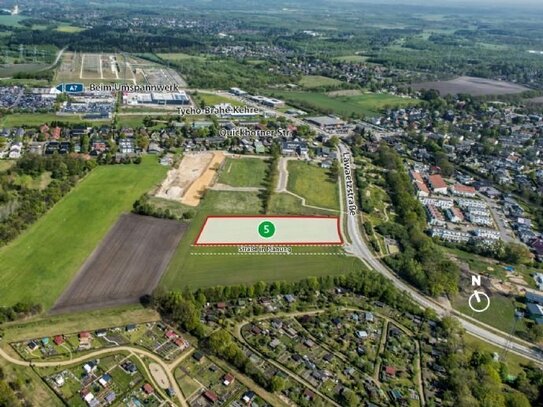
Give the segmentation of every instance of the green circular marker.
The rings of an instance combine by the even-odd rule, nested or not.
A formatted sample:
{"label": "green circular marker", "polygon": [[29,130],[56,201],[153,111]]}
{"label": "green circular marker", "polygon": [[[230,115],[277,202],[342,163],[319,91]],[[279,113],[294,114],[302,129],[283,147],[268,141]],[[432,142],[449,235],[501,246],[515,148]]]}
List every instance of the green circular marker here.
{"label": "green circular marker", "polygon": [[273,223],[269,221],[263,221],[258,227],[258,232],[261,237],[266,238],[270,238],[274,235],[275,231],[275,227]]}

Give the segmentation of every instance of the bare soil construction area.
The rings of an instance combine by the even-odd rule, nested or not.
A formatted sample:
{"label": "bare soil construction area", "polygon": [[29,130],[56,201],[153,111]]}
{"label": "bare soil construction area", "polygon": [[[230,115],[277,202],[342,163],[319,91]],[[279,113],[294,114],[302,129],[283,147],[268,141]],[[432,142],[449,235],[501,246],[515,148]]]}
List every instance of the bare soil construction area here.
{"label": "bare soil construction area", "polygon": [[427,89],[433,89],[438,90],[441,95],[465,93],[474,96],[496,95],[513,94],[521,93],[530,89],[520,85],[508,82],[466,76],[462,76],[455,79],[444,81],[424,82],[412,84],[411,87],[416,90]]}
{"label": "bare soil construction area", "polygon": [[201,153],[189,153],[184,156],[178,168],[171,169],[166,178],[155,195],[160,198],[178,201],[189,206],[197,206],[204,191],[212,185],[215,180],[217,174],[217,170],[225,159],[224,152],[205,152]]}
{"label": "bare soil construction area", "polygon": [[176,221],[155,218],[125,213],[113,227],[102,242],[87,260],[73,281],[57,301],[51,312],[56,313],[80,311],[134,303],[138,302],[143,295],[152,293],[157,285],[184,233],[187,226]]}

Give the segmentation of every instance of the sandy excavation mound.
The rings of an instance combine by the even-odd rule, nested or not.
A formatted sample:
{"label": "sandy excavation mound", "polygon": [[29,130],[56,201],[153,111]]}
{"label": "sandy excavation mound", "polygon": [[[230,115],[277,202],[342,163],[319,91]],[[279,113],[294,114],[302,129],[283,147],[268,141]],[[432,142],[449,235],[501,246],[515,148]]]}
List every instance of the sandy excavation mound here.
{"label": "sandy excavation mound", "polygon": [[216,169],[224,161],[224,154],[221,152],[203,152],[201,153],[187,153],[183,158],[178,168],[174,168],[169,171],[166,178],[163,182],[156,194],[156,196],[161,198],[178,201],[187,205],[194,206],[198,206],[203,191],[211,185],[215,179]]}
{"label": "sandy excavation mound", "polygon": [[169,171],[166,178],[163,182],[156,195],[158,197],[167,199],[180,201],[188,187],[204,173],[212,159],[214,154],[206,152],[207,153],[189,153],[184,156],[178,168],[174,168]]}

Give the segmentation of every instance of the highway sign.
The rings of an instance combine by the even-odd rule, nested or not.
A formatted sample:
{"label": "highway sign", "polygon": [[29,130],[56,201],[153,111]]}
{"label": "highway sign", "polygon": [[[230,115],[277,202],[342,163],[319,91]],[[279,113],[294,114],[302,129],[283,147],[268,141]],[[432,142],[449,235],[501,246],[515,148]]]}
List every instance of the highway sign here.
{"label": "highway sign", "polygon": [[64,92],[71,93],[80,93],[84,91],[84,84],[80,83],[68,83],[64,84]]}
{"label": "highway sign", "polygon": [[80,83],[68,83],[64,84],[64,83],[56,86],[56,89],[60,91],[60,92],[73,93],[79,93],[84,92],[84,84]]}

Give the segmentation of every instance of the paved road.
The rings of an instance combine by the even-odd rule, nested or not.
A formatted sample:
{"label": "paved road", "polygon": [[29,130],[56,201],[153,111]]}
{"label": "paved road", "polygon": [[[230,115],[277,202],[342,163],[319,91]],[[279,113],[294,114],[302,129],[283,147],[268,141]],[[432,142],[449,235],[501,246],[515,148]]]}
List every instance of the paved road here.
{"label": "paved road", "polygon": [[65,51],[68,48],[66,47],[62,48],[64,49],[59,50],[57,54],[54,62],[50,65],[42,70],[48,70],[54,68],[57,64]]}
{"label": "paved road", "polygon": [[482,194],[478,194],[478,197],[486,202],[490,210],[496,224],[500,232],[501,237],[505,242],[514,243],[521,243],[519,239],[515,237],[511,229],[506,226],[504,221],[502,217],[503,215],[500,216],[500,214],[495,202]]}
{"label": "paved road", "polygon": [[[352,243],[349,249],[353,255],[359,258],[370,268],[380,273],[392,282],[395,287],[410,294],[414,301],[424,308],[428,308],[432,309],[440,316],[454,315],[460,322],[464,329],[469,333],[488,343],[501,347],[507,347],[509,351],[515,353],[540,364],[543,364],[542,354],[534,349],[534,345],[516,338],[512,341],[504,334],[493,328],[478,321],[472,318],[458,312],[451,308],[447,307],[431,298],[426,296],[397,277],[387,266],[374,256],[367,244],[361,237],[361,233],[359,225],[361,215],[351,216],[347,214],[347,231],[352,241]],[[339,146],[340,155],[347,154],[351,154],[350,149],[345,145],[341,143]]]}

